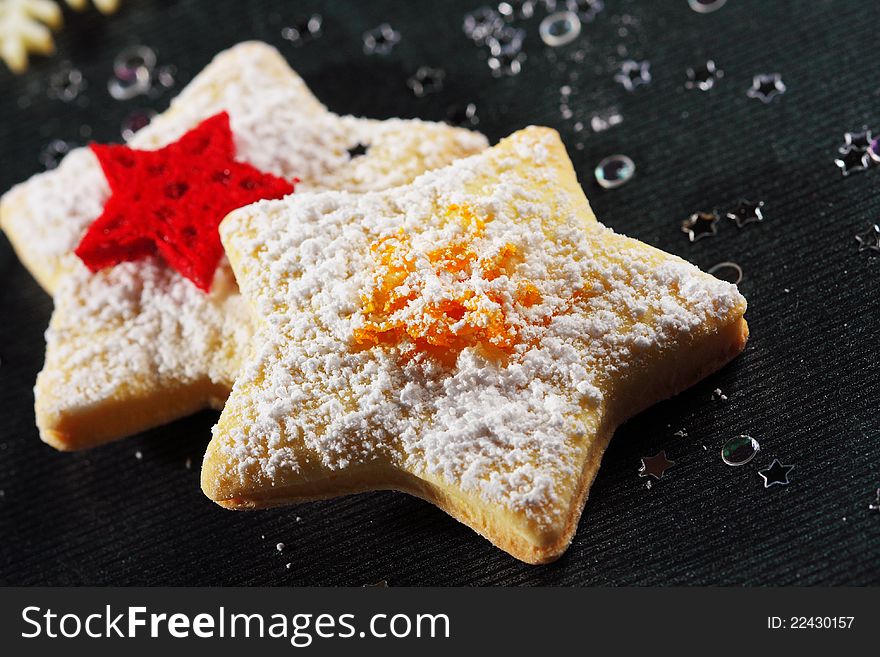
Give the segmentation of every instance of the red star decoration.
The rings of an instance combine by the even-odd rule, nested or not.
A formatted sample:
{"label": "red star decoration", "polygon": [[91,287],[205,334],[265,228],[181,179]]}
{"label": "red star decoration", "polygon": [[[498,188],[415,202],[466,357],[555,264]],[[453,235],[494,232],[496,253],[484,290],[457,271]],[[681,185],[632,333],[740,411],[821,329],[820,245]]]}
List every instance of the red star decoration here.
{"label": "red star decoration", "polygon": [[223,112],[208,118],[175,142],[155,151],[139,151],[120,145],[91,145],[109,183],[111,194],[101,215],[92,223],[75,252],[91,271],[96,272],[124,261],[133,261],[157,253],[171,266],[205,292],[209,291],[217,265],[224,253],[217,228],[222,219],[231,211],[259,200],[279,198],[294,191],[293,184],[235,159],[235,147],[227,113]]}

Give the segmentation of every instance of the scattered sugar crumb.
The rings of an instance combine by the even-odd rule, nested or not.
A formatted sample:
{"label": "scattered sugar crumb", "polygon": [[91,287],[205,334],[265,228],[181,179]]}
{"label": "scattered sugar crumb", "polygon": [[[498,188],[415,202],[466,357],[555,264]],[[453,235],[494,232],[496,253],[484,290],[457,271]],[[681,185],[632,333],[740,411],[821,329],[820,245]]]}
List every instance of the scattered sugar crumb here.
{"label": "scattered sugar crumb", "polygon": [[729,398],[724,394],[720,388],[716,388],[712,393],[713,399],[718,400],[725,401]]}
{"label": "scattered sugar crumb", "polygon": [[138,450],[138,451],[135,452],[135,458],[139,460],[140,460],[144,457],[143,456],[142,452]]}
{"label": "scattered sugar crumb", "polygon": [[192,463],[192,459],[191,458],[187,458],[185,462],[185,466],[187,470],[191,470]]}
{"label": "scattered sugar crumb", "polygon": [[684,438],[688,436],[688,433],[686,429],[682,428],[675,432],[673,435],[680,438]]}
{"label": "scattered sugar crumb", "polygon": [[290,563],[287,563],[285,567],[288,569],[291,569],[292,565],[292,563],[288,562]]}
{"label": "scattered sugar crumb", "polygon": [[285,544],[283,542],[279,542],[276,546],[276,550],[280,552],[285,548]]}

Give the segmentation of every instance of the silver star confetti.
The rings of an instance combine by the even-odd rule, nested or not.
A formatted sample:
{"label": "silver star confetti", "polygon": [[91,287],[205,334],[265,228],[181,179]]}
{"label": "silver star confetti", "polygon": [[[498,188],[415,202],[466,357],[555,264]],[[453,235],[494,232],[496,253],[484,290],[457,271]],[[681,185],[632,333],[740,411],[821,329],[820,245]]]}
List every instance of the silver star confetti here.
{"label": "silver star confetti", "polygon": [[789,473],[796,466],[792,465],[783,465],[778,459],[774,459],[769,467],[758,471],[758,473],[764,481],[764,487],[768,488],[773,485],[787,485],[790,483],[788,477]]}
{"label": "silver star confetti", "polygon": [[869,251],[873,253],[880,253],[880,226],[875,223],[870,226],[864,231],[856,235],[855,238],[858,243],[858,252]]}
{"label": "silver star confetti", "polygon": [[50,170],[56,168],[60,162],[76,145],[57,139],[52,141],[45,147],[41,151],[38,158],[40,162],[46,170]]}
{"label": "silver star confetti", "polygon": [[860,132],[846,132],[844,135],[844,144],[838,148],[839,153],[844,154],[854,150],[860,152],[864,152],[868,150],[871,145],[873,140],[872,131],[864,126]]}
{"label": "silver star confetti", "polygon": [[581,22],[588,23],[593,21],[598,13],[604,9],[604,2],[601,0],[567,0],[566,5],[569,11],[576,13]]}
{"label": "silver star confetti", "polygon": [[835,165],[839,168],[843,176],[847,176],[853,173],[863,172],[869,169],[871,165],[871,159],[868,152],[861,152],[855,149],[852,149],[838,156],[834,161]]}
{"label": "silver star confetti", "polygon": [[465,14],[463,22],[463,29],[468,38],[479,44],[484,43],[486,39],[502,27],[505,21],[500,14],[489,7],[482,7]]}
{"label": "silver star confetti", "polygon": [[707,91],[712,88],[717,80],[723,77],[723,71],[717,68],[713,60],[708,60],[704,65],[696,68],[690,67],[686,70],[687,80],[684,86],[689,89],[698,89],[702,91]]}
{"label": "silver star confetti", "polygon": [[619,82],[627,91],[631,91],[640,86],[648,84],[652,79],[650,71],[650,62],[646,60],[639,62],[632,60],[626,60],[621,64],[621,69],[614,77],[615,81]]}
{"label": "silver star confetti", "polygon": [[529,19],[534,15],[535,5],[534,0],[508,0],[498,4],[497,10],[506,20],[510,21],[520,19]]}
{"label": "silver star confetti", "polygon": [[758,99],[765,103],[769,103],[777,96],[785,93],[786,87],[779,73],[773,73],[771,74],[759,74],[754,76],[752,85],[746,92],[748,97]]}
{"label": "silver star confetti", "polygon": [[681,228],[682,232],[686,233],[690,242],[694,242],[707,236],[713,236],[717,234],[717,227],[716,225],[720,218],[717,212],[713,210],[712,212],[695,212],[681,222]]}
{"label": "silver star confetti", "polygon": [[447,121],[453,125],[458,126],[473,127],[479,124],[479,118],[477,114],[477,106],[473,103],[469,103],[465,105],[455,105],[450,107],[447,111]]}
{"label": "silver star confetti", "polygon": [[668,459],[665,450],[662,450],[655,455],[648,457],[642,457],[642,463],[639,470],[639,476],[644,477],[651,476],[658,480],[662,478],[666,470],[673,466],[676,463]]}
{"label": "silver star confetti", "polygon": [[880,164],[880,140],[874,139],[871,143],[867,151],[872,161]]}
{"label": "silver star confetti", "polygon": [[70,102],[76,99],[79,95],[87,86],[87,84],[80,70],[72,67],[69,63],[65,63],[59,70],[51,74],[48,79],[47,93],[50,98],[62,100],[64,102]]}
{"label": "silver star confetti", "polygon": [[523,63],[526,59],[526,54],[522,52],[521,53],[493,56],[488,59],[488,64],[492,74],[494,77],[511,76],[517,75],[521,72]]}
{"label": "silver star confetti", "polygon": [[281,34],[282,38],[290,42],[295,46],[302,46],[318,38],[322,35],[322,30],[323,18],[318,14],[312,14],[311,16],[299,18],[291,25],[282,29]]}
{"label": "silver star confetti", "polygon": [[407,81],[407,85],[413,92],[416,97],[423,97],[426,95],[440,91],[443,86],[443,81],[445,77],[445,71],[427,66],[422,66]]}
{"label": "silver star confetti", "polygon": [[364,33],[363,36],[364,52],[369,55],[375,54],[384,55],[390,53],[393,48],[401,39],[401,34],[395,30],[387,23],[384,23],[379,26]]}
{"label": "silver star confetti", "polygon": [[738,228],[742,228],[749,223],[762,222],[764,218],[762,209],[765,203],[761,201],[755,203],[742,199],[732,211],[727,212],[725,216],[729,219],[735,222]]}
{"label": "silver star confetti", "polygon": [[506,26],[497,30],[487,38],[485,42],[489,49],[491,55],[495,57],[506,55],[514,55],[519,53],[522,49],[524,39],[526,34],[524,30]]}

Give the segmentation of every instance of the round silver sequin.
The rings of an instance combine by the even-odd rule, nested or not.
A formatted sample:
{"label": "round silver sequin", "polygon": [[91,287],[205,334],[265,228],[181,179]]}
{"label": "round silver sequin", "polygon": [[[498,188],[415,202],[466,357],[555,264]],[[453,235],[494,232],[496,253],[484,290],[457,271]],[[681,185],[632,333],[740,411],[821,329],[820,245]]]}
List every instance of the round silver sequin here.
{"label": "round silver sequin", "polygon": [[753,459],[760,449],[758,441],[747,435],[738,435],[728,440],[721,449],[721,457],[724,463],[731,466],[738,466],[745,465]]}
{"label": "round silver sequin", "polygon": [[155,110],[146,109],[141,110],[137,110],[128,115],[123,121],[121,127],[121,135],[126,142],[130,140],[137,131],[147,126],[156,114]]}
{"label": "round silver sequin", "polygon": [[570,11],[564,11],[551,14],[544,18],[540,24],[539,29],[540,36],[546,45],[553,47],[559,47],[570,43],[576,39],[579,35],[581,30],[581,22],[577,15]]}
{"label": "round silver sequin", "polygon": [[156,53],[151,48],[141,45],[136,45],[125,49],[116,56],[113,65],[114,75],[121,80],[128,81],[144,76],[142,69],[146,69],[147,72],[151,72],[156,64]]}
{"label": "round silver sequin", "polygon": [[735,285],[741,282],[743,275],[742,268],[735,262],[726,261],[717,264],[710,268],[707,273],[713,275],[717,278]]}
{"label": "round silver sequin", "polygon": [[108,91],[113,98],[117,100],[128,100],[149,92],[151,85],[151,71],[146,68],[142,67],[136,70],[135,77],[123,79],[119,77],[113,77],[108,80]]}
{"label": "round silver sequin", "polygon": [[604,189],[612,189],[620,186],[629,181],[633,176],[635,172],[635,165],[632,159],[625,155],[620,154],[616,154],[605,158],[596,166],[594,174],[597,181]]}
{"label": "round silver sequin", "polygon": [[688,0],[689,7],[696,12],[705,14],[713,12],[721,8],[726,4],[726,0]]}

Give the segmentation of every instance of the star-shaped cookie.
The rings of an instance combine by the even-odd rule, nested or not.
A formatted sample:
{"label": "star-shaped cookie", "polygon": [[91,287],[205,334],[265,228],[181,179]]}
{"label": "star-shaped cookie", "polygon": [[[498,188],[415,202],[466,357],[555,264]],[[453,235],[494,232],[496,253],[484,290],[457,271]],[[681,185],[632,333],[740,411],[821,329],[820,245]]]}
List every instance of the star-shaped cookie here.
{"label": "star-shaped cookie", "polygon": [[431,501],[519,559],[533,564],[551,561],[566,551],[604,450],[617,425],[648,406],[684,389],[737,356],[746,342],[745,301],[734,286],[702,272],[681,259],[614,232],[596,221],[555,130],[533,127],[514,134],[491,149],[420,177],[412,184],[389,192],[298,194],[236,210],[221,223],[220,235],[243,292],[259,317],[254,347],[215,428],[202,468],[203,492],[226,508],[258,508],[376,489],[400,489]]}
{"label": "star-shaped cookie", "polygon": [[[252,331],[251,320],[226,259],[221,260],[207,295],[155,255],[92,273],[74,252],[92,222],[102,214],[111,190],[93,151],[85,147],[72,151],[58,167],[13,188],[0,201],[0,223],[25,266],[54,298],[55,310],[47,335],[47,355],[35,389],[37,422],[42,439],[60,449],[78,449],[113,440],[211,406],[221,408],[237,372]],[[322,105],[272,46],[248,41],[220,54],[172,102],[171,107],[134,136],[129,145],[140,150],[158,149],[176,141],[207,118],[228,112],[238,160],[288,181],[299,179],[295,192],[332,189],[362,191],[382,189],[410,182],[419,174],[485,148],[485,138],[477,133],[415,120],[380,121],[333,114]],[[347,150],[361,144],[367,150],[355,158]]]}

